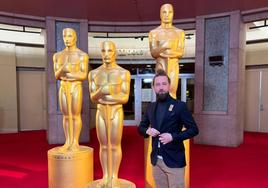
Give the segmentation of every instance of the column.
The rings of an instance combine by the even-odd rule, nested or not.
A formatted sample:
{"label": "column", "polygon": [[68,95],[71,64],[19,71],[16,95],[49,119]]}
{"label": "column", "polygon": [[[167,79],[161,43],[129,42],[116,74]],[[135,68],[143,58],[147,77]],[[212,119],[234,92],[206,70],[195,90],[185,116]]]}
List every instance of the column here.
{"label": "column", "polygon": [[195,76],[195,104],[194,115],[200,130],[199,135],[194,139],[195,143],[222,146],[230,146],[235,147],[242,143],[243,139],[243,112],[245,69],[245,26],[241,19],[241,15],[239,11],[233,12],[197,17],[196,22],[196,53]]}

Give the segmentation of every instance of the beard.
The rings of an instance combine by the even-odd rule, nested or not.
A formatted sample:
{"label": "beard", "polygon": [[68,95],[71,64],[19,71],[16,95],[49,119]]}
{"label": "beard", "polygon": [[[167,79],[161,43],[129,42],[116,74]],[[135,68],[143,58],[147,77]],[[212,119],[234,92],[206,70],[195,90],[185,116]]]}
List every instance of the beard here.
{"label": "beard", "polygon": [[158,101],[162,102],[166,100],[169,94],[168,92],[163,92],[165,93],[156,93],[156,95],[157,101]]}

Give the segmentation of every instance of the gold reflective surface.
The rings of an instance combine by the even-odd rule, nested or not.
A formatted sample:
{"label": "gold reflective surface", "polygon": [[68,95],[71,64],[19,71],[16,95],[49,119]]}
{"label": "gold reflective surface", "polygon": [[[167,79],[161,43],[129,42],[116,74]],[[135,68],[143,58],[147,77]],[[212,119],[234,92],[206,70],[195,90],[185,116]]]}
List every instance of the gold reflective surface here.
{"label": "gold reflective surface", "polygon": [[61,147],[57,147],[53,148],[48,151],[48,172],[49,188],[84,188],[88,183],[93,181],[93,149],[85,146],[79,146],[79,150],[75,152],[67,152],[63,153],[61,150]]}
{"label": "gold reflective surface", "polygon": [[173,20],[173,14],[174,14],[172,5],[168,4],[163,4],[160,10],[161,25],[154,29],[149,32],[149,39],[150,51],[152,56],[156,61],[156,71],[159,69],[163,69],[171,79],[170,91],[170,95],[174,98],[176,98],[176,93],[178,84],[179,76],[178,78],[179,72],[179,58],[181,58],[184,52],[184,44],[185,36],[184,31],[173,26],[172,22]]}
{"label": "gold reflective surface", "polygon": [[[161,25],[154,29],[149,32],[149,42],[150,50],[152,57],[156,59],[156,64],[155,71],[162,69],[166,72],[169,77],[171,81],[170,86],[170,94],[173,98],[177,99],[177,90],[179,79],[179,59],[183,56],[185,43],[185,35],[184,31],[173,26],[173,18],[174,12],[172,4],[165,4],[161,6],[160,13]],[[152,166],[150,160],[150,154],[152,149],[151,142],[152,142],[150,137],[149,139],[145,139],[145,155],[145,177],[146,181],[145,183],[148,188],[156,187],[153,177],[152,172]],[[189,150],[189,140],[184,141],[187,167],[186,165],[185,170],[185,187],[189,188],[189,164],[190,166],[189,157],[190,157]]]}
{"label": "gold reflective surface", "polygon": [[54,66],[54,71],[56,79],[60,81],[59,95],[59,99],[60,109],[63,115],[63,127],[66,140],[64,145],[60,148],[60,152],[75,151],[79,150],[79,138],[82,126],[81,114],[82,102],[82,81],[87,78],[88,66],[88,62],[89,58],[87,54],[76,47],[77,38],[75,30],[66,27],[63,31],[63,38],[65,46],[65,49],[59,52],[54,54],[53,58]]}
{"label": "gold reflective surface", "polygon": [[[116,48],[114,43],[110,41],[106,41],[101,44],[101,51],[103,63],[100,67],[91,71],[88,76],[90,97],[93,102],[97,103],[96,124],[97,137],[98,137],[100,148],[99,156],[103,173],[103,178],[94,182],[94,186],[102,188],[113,188],[122,187],[122,181],[118,177],[118,173],[122,157],[121,142],[123,127],[123,119],[124,121],[122,104],[124,104],[128,101],[130,89],[130,72],[117,65],[116,60]],[[91,188],[93,185],[89,185]]]}
{"label": "gold reflective surface", "polygon": [[[106,186],[101,183],[103,180],[102,178],[101,180],[97,180],[92,183],[91,183],[85,187],[88,188],[118,188],[119,186],[110,186],[106,185]],[[129,181],[122,179],[118,179],[119,184],[120,184],[120,188],[134,188],[136,187],[135,184]]]}

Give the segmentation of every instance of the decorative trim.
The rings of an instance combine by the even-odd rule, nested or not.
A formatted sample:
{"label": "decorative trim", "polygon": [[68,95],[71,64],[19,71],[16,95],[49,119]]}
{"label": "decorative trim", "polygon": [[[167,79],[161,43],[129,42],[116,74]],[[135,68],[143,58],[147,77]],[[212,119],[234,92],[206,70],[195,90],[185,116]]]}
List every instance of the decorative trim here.
{"label": "decorative trim", "polygon": [[45,28],[46,26],[45,21],[45,17],[30,16],[28,15],[19,14],[3,12],[0,11],[0,22],[4,24],[8,24],[24,26],[33,27],[41,28]]}
{"label": "decorative trim", "polygon": [[252,22],[254,21],[258,21],[264,19],[268,19],[268,7],[262,7],[264,8],[255,9],[244,11],[241,12],[242,19],[244,23]]}
{"label": "decorative trim", "polygon": [[262,64],[258,65],[246,65],[245,69],[248,70],[255,69],[259,69],[268,68],[268,64]]}
{"label": "decorative trim", "polygon": [[27,67],[17,66],[16,69],[16,71],[44,71],[47,70],[43,67]]}
{"label": "decorative trim", "polygon": [[42,44],[32,44],[26,43],[16,42],[2,41],[0,39],[0,43],[11,44],[15,44],[15,46],[28,47],[43,48],[46,46]]}

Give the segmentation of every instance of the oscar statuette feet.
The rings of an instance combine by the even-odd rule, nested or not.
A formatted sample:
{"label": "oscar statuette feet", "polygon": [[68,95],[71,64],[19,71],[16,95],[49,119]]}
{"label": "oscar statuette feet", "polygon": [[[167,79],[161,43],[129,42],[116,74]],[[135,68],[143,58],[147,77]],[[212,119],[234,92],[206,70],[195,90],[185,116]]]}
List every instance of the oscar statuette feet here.
{"label": "oscar statuette feet", "polygon": [[58,149],[60,153],[61,152],[64,153],[68,151],[69,149],[69,144],[66,143]]}
{"label": "oscar statuette feet", "polygon": [[96,188],[108,188],[108,179],[109,178],[105,177],[101,179],[97,185]]}
{"label": "oscar statuette feet", "polygon": [[120,182],[118,178],[114,178],[110,179],[106,178],[104,178],[97,184],[97,188],[118,188],[122,187],[120,186]]}
{"label": "oscar statuette feet", "polygon": [[79,145],[77,141],[72,142],[74,143],[69,147],[69,150],[74,152],[79,151]]}
{"label": "oscar statuette feet", "polygon": [[112,178],[111,183],[111,188],[120,188],[120,182],[118,178]]}
{"label": "oscar statuette feet", "polygon": [[75,142],[71,145],[66,143],[57,150],[60,150],[58,151],[62,153],[71,152],[75,152],[80,150],[79,147],[79,146],[78,142]]}
{"label": "oscar statuette feet", "polygon": [[123,179],[115,178],[109,179],[105,178],[101,178],[103,179],[96,180],[92,182],[87,185],[87,188],[136,188],[135,184],[129,181]]}

